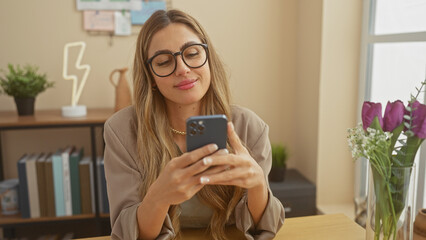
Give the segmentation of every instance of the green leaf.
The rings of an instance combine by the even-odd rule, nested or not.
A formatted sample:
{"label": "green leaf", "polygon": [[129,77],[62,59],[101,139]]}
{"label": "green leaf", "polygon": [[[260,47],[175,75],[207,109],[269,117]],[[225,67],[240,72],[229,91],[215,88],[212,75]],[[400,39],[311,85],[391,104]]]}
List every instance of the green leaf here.
{"label": "green leaf", "polygon": [[419,147],[423,141],[424,140],[419,138],[413,134],[413,136],[411,136],[407,139],[407,143],[406,152],[405,150],[406,155],[404,160],[403,162],[404,166],[412,166],[414,161],[415,156]]}
{"label": "green leaf", "polygon": [[413,131],[409,130],[408,129],[405,133],[405,134],[407,137],[411,137],[415,135],[414,134]]}
{"label": "green leaf", "polygon": [[373,129],[379,130],[380,132],[384,132],[383,131],[377,116],[375,116],[372,122],[369,127]]}
{"label": "green leaf", "polygon": [[391,193],[396,193],[397,191],[397,189],[391,184],[389,184],[389,188]]}
{"label": "green leaf", "polygon": [[271,144],[272,156],[272,165],[275,167],[283,167],[287,164],[286,163],[288,156],[288,152],[285,146],[280,144]]}
{"label": "green leaf", "polygon": [[411,125],[409,123],[405,122],[403,123],[406,128],[410,129]]}
{"label": "green leaf", "polygon": [[405,116],[403,118],[410,121],[412,119],[411,116],[407,115],[403,115]]}
{"label": "green leaf", "polygon": [[400,135],[404,128],[404,126],[402,123],[392,131],[392,135],[390,144],[388,152],[389,156],[392,156],[392,153],[395,148],[395,145]]}
{"label": "green leaf", "polygon": [[[54,86],[54,82],[47,82],[47,74],[41,74],[37,73],[38,69],[37,66],[26,65],[22,68],[19,64],[15,66],[9,63],[8,66],[9,73],[5,74],[1,79],[0,86],[5,94],[15,97],[36,97],[40,93],[46,90],[46,89]],[[4,72],[3,70],[0,71]]]}
{"label": "green leaf", "polygon": [[[403,165],[401,161],[396,157],[392,159],[393,165],[396,166],[402,166]],[[400,154],[403,156],[406,154],[404,153]]]}

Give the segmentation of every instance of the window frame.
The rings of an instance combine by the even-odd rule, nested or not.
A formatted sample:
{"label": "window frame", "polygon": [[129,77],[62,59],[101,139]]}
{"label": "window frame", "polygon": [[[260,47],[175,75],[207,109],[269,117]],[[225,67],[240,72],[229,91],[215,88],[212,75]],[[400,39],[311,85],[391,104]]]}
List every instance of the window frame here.
{"label": "window frame", "polygon": [[[426,31],[422,32],[400,33],[394,34],[376,35],[374,34],[376,7],[377,0],[363,0],[363,11],[362,20],[361,43],[360,64],[359,77],[359,83],[358,112],[360,113],[362,108],[363,102],[371,100],[373,59],[374,44],[379,43],[417,42],[426,42]],[[416,209],[422,208],[426,207],[425,184],[426,176],[426,161],[420,159],[426,159],[426,148],[424,143],[423,143],[418,153],[420,158],[417,174],[417,182]],[[367,195],[368,187],[368,162],[364,160],[362,161],[357,161],[355,173],[355,198],[360,197],[364,197]],[[361,117],[359,113],[358,116],[357,122],[361,122]],[[425,98],[424,103],[426,103],[426,96]]]}

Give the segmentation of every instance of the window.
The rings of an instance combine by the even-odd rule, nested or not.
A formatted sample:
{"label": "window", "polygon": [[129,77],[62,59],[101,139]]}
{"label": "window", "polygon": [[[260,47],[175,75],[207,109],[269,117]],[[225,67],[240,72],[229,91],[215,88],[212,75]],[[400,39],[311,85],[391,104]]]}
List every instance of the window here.
{"label": "window", "polygon": [[[361,56],[360,77],[360,104],[365,100],[382,103],[384,109],[387,101],[402,100],[406,104],[410,96],[426,77],[426,13],[426,0],[364,0]],[[426,207],[425,175],[426,167],[426,147],[424,143],[417,155],[416,162],[418,173],[417,199],[416,203],[417,209]],[[367,163],[358,165],[357,178],[357,189],[361,189],[356,195],[366,194],[367,183],[366,179],[367,173]],[[425,97],[423,92],[418,100],[425,103]]]}

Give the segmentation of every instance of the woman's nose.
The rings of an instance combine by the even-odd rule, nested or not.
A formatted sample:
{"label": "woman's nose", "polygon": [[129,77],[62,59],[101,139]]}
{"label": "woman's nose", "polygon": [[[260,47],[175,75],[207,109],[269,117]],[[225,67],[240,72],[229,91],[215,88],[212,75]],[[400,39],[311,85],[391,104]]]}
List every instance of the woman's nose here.
{"label": "woman's nose", "polygon": [[190,69],[185,63],[182,58],[182,55],[176,57],[176,64],[177,64],[175,73],[177,76],[182,75],[183,75],[187,74],[190,70]]}

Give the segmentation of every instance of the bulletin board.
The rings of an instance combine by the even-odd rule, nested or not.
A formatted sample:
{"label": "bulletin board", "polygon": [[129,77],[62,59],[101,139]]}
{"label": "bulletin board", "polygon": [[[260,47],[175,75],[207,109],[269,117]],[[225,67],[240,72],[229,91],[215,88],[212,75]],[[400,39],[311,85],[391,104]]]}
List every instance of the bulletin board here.
{"label": "bulletin board", "polygon": [[171,8],[171,0],[92,0],[76,0],[77,10],[82,11],[83,23],[83,29],[93,35],[125,36],[136,34],[132,32],[132,26],[139,25],[143,25],[146,20],[157,10],[166,10]]}

